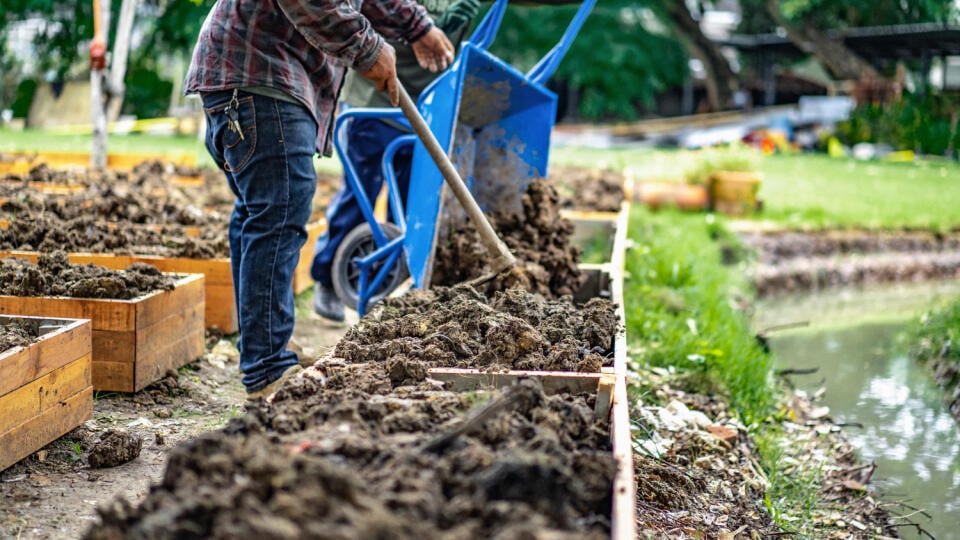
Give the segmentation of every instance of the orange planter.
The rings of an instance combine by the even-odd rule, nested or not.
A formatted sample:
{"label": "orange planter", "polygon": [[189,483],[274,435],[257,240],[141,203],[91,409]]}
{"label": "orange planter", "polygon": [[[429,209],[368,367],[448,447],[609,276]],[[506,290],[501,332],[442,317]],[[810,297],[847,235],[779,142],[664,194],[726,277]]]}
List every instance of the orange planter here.
{"label": "orange planter", "polygon": [[685,210],[702,210],[707,208],[708,198],[707,191],[704,186],[679,183],[645,183],[641,183],[638,193],[641,201],[652,209],[657,209],[664,206],[673,206]]}
{"label": "orange planter", "polygon": [[721,213],[733,215],[750,215],[757,207],[757,194],[761,181],[759,176],[753,172],[718,171],[712,174],[709,179],[708,188],[710,204],[711,209]]}

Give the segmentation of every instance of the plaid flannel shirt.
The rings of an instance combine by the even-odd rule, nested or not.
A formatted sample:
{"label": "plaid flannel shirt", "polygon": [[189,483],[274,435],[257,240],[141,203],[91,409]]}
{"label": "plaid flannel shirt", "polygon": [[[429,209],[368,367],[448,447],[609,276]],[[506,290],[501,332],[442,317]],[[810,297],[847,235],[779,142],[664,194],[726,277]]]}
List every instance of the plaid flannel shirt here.
{"label": "plaid flannel shirt", "polygon": [[189,94],[249,87],[270,87],[284,92],[304,105],[318,122],[317,150],[330,156],[332,147],[330,137],[335,109],[346,66],[364,72],[374,64],[385,38],[415,42],[433,26],[426,10],[411,0],[219,0],[211,10],[202,27],[185,80],[184,93]]}

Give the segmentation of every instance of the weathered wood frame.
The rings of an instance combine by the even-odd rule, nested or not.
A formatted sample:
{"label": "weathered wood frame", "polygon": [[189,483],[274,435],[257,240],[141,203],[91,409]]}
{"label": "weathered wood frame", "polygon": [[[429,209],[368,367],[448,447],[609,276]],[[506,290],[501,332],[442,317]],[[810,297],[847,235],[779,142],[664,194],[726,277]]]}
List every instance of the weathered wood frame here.
{"label": "weathered wood frame", "polygon": [[91,417],[93,409],[93,388],[91,384],[92,360],[92,323],[88,320],[71,320],[9,316],[4,315],[0,318],[12,319],[36,319],[47,327],[58,326],[55,330],[45,334],[26,347],[17,347],[0,353],[0,472],[65,434]]}
{"label": "weathered wood frame", "polygon": [[203,317],[204,309],[204,275],[190,274],[178,279],[174,290],[157,292],[132,300],[117,300],[53,297],[0,296],[0,313],[55,318],[81,318],[91,320],[92,336],[92,381],[94,389],[101,391],[136,392],[163,377],[168,370],[175,369],[202,355],[205,345]]}

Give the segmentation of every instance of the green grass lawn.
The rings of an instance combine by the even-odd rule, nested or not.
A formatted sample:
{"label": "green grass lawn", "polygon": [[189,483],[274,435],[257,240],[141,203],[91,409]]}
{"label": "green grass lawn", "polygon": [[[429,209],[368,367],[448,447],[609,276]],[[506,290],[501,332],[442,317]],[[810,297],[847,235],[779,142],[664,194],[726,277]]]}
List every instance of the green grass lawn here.
{"label": "green grass lawn", "polygon": [[[817,154],[804,154],[764,156],[749,150],[743,150],[751,153],[763,180],[759,195],[765,209],[754,218],[768,220],[792,227],[851,227],[884,228],[916,227],[949,229],[960,225],[960,163],[941,160],[919,160],[913,163],[867,162],[850,159],[836,159]],[[628,175],[641,181],[662,182],[683,182],[685,171],[693,167],[701,156],[701,152],[633,149],[603,150],[564,148],[552,153],[552,162],[573,165],[609,166],[627,171]]]}

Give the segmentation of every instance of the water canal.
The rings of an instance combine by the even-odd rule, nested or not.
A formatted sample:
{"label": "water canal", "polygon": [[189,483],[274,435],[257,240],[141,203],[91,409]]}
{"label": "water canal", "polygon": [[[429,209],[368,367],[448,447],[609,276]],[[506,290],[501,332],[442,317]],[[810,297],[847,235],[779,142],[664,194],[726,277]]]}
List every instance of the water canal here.
{"label": "water canal", "polygon": [[[914,521],[940,540],[960,540],[960,430],[944,405],[943,395],[927,369],[917,366],[906,355],[898,337],[911,319],[943,300],[960,297],[960,282],[933,283],[883,286],[879,288],[834,290],[802,295],[765,299],[757,305],[753,324],[756,330],[796,323],[801,325],[769,333],[778,368],[818,368],[816,374],[792,377],[797,386],[811,394],[822,387],[826,390],[819,404],[828,406],[834,422],[863,425],[844,428],[852,443],[858,447],[865,463],[875,460],[879,465],[871,483],[882,491],[884,501],[901,501],[931,514],[929,518],[919,513],[901,521]],[[920,538],[915,529],[904,527],[899,530],[905,538]],[[911,512],[902,507],[899,514]]]}

